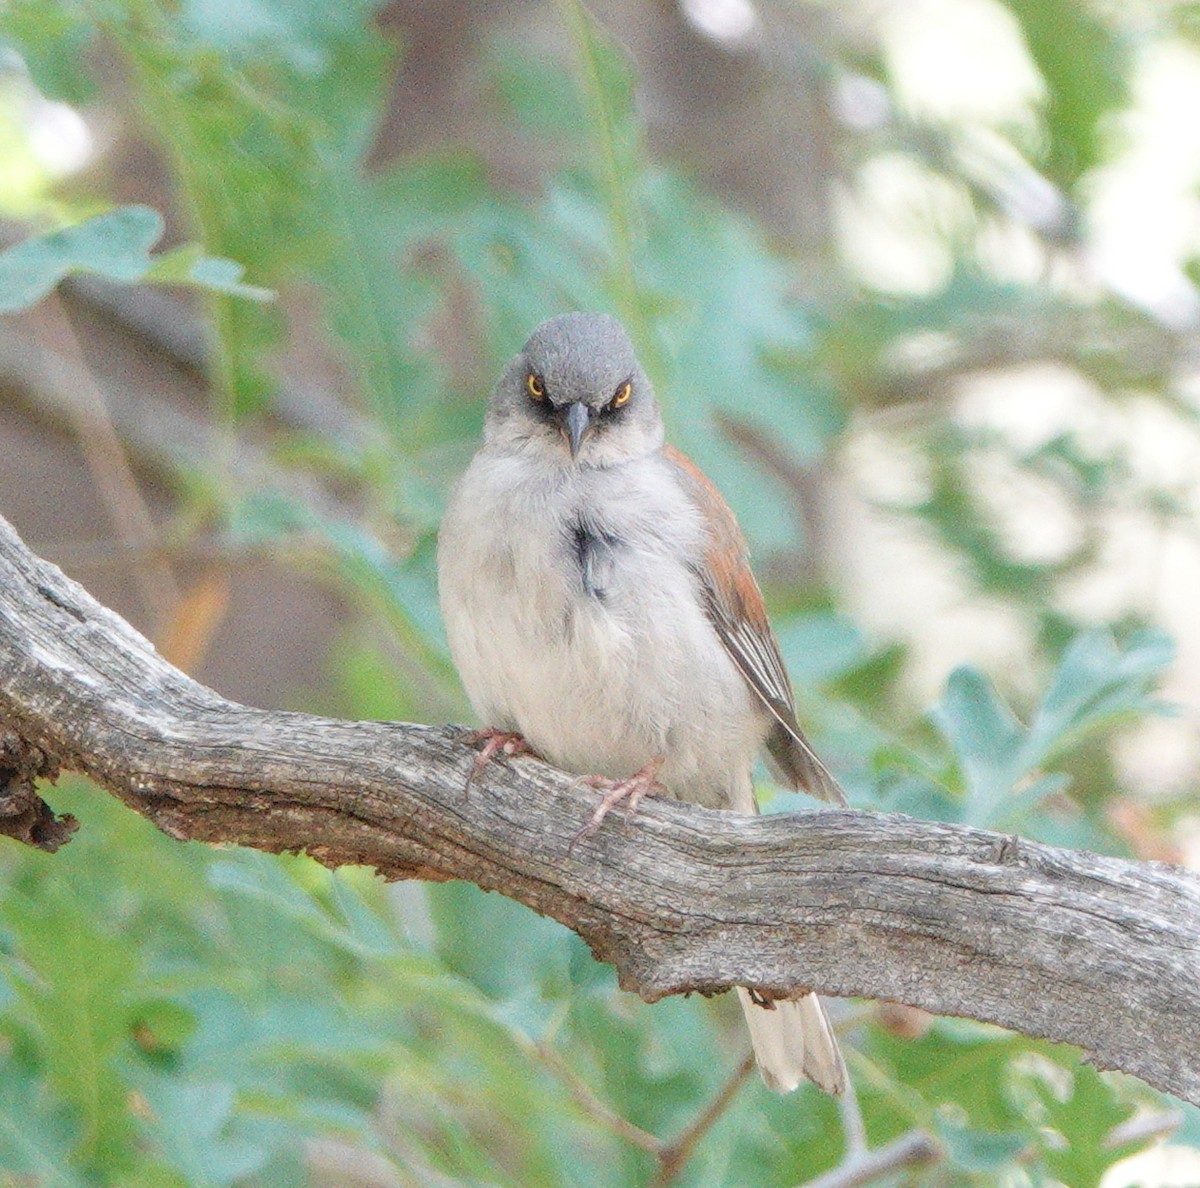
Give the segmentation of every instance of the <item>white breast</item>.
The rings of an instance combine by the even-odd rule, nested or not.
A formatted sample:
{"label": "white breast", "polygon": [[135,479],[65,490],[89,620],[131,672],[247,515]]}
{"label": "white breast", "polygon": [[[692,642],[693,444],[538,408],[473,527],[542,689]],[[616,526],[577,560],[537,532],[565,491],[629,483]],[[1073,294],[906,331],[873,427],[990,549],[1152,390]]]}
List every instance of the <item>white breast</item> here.
{"label": "white breast", "polygon": [[[454,493],[439,540],[439,577],[443,615],[455,662],[476,712],[486,725],[520,731],[541,755],[569,770],[624,778],[658,756],[665,759],[661,779],[681,798],[749,811],[751,763],[764,732],[762,716],[704,614],[689,561],[703,552],[703,528],[697,512],[658,453],[606,471],[544,466],[527,458],[497,458],[481,451]],[[614,540],[602,598],[585,592],[572,533],[581,515]]]}

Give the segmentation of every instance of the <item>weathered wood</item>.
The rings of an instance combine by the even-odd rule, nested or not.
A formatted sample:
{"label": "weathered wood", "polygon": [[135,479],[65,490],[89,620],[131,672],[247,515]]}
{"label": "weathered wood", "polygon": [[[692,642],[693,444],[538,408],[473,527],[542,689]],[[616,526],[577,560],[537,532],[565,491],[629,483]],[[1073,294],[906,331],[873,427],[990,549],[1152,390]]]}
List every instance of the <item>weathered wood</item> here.
{"label": "weathered wood", "polygon": [[167,664],[145,639],[53,566],[33,556],[0,519],[0,830],[49,849],[67,840],[72,822],[55,823],[31,782],[60,768],[84,772],[173,837],[308,852],[326,864],[366,863],[388,878],[466,879],[520,901],[578,931],[599,959],[614,963],[623,986],[649,1000],[687,991],[716,992],[741,983],[778,996],[809,986],[834,995],[875,997],[993,1022],[1036,1036],[1078,1044],[1096,1064],[1137,1074],[1152,1085],[1200,1103],[1200,878],[1182,869],[1060,850],[964,827],[841,810],[751,818],[672,803],[648,802],[633,821],[616,810],[597,834],[569,847],[596,798],[565,775],[531,758],[496,762],[465,796],[472,756],[460,727],[332,720],[234,705]]}

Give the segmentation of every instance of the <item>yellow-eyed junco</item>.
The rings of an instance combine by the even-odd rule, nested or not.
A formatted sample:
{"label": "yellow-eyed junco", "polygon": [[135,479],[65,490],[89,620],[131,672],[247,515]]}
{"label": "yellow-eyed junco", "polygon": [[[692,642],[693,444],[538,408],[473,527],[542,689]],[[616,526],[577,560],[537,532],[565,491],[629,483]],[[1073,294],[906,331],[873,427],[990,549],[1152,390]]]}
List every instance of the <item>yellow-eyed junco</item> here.
{"label": "yellow-eyed junco", "polygon": [[[792,691],[736,519],[715,487],[685,455],[666,445],[656,397],[620,322],[606,315],[574,312],[542,323],[506,367],[488,403],[483,444],[455,490],[440,531],[438,558],[441,605],[453,656],[473,707],[486,726],[481,764],[499,750],[527,749],[607,790],[588,830],[622,797],[635,804],[656,786],[685,801],[747,813],[756,812],[751,767],[761,746],[785,784],[844,805],[842,789],[813,752],[796,723]],[[765,1007],[739,989],[759,1069],[770,1088],[788,1092],[806,1077],[833,1094],[845,1089],[847,1071],[823,1007],[815,994]]]}

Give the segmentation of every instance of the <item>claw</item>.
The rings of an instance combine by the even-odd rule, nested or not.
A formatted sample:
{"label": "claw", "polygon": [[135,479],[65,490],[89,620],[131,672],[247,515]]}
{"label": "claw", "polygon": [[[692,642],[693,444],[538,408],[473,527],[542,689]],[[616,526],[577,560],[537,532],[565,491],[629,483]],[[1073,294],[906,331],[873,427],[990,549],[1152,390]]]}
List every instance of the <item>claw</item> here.
{"label": "claw", "polygon": [[520,733],[503,731],[491,728],[471,732],[466,741],[472,746],[483,743],[465,783],[464,792],[469,794],[470,788],[473,783],[499,753],[510,757],[519,754],[535,754],[532,748]]}
{"label": "claw", "polygon": [[748,988],[747,993],[751,1001],[756,1005],[765,1009],[770,1010],[776,1009],[775,1004],[775,1000],[766,996],[756,989],[752,988]]}
{"label": "claw", "polygon": [[630,814],[635,813],[641,802],[646,796],[668,791],[657,780],[657,774],[664,760],[660,758],[651,761],[633,775],[623,780],[614,780],[605,776],[589,775],[579,777],[574,784],[604,790],[605,794],[589,820],[572,838],[568,846],[568,855],[582,838],[590,836],[596,832],[611,809],[622,801],[627,801]]}

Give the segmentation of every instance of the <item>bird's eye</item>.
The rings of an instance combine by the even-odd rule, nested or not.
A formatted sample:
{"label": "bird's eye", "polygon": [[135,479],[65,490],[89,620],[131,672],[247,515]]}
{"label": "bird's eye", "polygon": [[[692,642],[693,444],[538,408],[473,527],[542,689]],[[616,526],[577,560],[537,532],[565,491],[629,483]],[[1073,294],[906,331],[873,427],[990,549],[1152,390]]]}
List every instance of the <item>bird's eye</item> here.
{"label": "bird's eye", "polygon": [[545,388],[544,381],[535,373],[531,372],[527,375],[526,384],[530,396],[539,401],[545,397]]}
{"label": "bird's eye", "polygon": [[616,391],[610,403],[610,407],[614,409],[618,409],[622,407],[629,401],[632,390],[632,385],[631,381],[625,381]]}

